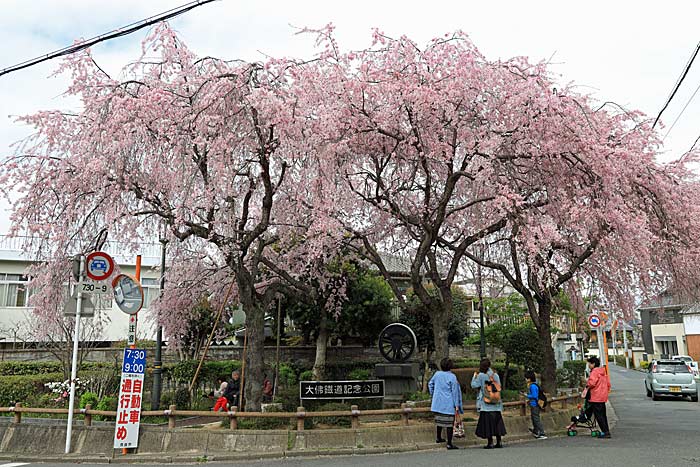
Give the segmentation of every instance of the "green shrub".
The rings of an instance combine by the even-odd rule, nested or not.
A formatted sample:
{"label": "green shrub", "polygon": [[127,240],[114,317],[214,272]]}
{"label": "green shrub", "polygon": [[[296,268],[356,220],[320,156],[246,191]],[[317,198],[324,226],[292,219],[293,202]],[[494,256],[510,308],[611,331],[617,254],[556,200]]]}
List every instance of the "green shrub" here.
{"label": "green shrub", "polygon": [[[118,404],[118,398],[115,396],[105,396],[100,399],[95,408],[95,410],[102,411],[116,411]],[[97,420],[108,420],[110,417],[98,415],[94,417]]]}
{"label": "green shrub", "polygon": [[405,394],[405,400],[410,401],[422,401],[429,400],[431,399],[431,395],[427,392],[425,393],[419,391]]}
{"label": "green shrub", "polygon": [[277,403],[282,404],[283,410],[287,412],[295,412],[300,405],[299,393],[299,389],[296,387],[284,387],[279,389],[276,395],[274,402]]}
{"label": "green shrub", "polygon": [[[289,428],[289,419],[285,418],[253,418],[251,419],[242,419],[238,421],[238,429],[272,430],[277,429],[285,429]],[[266,410],[269,412],[276,412],[283,411],[274,407],[270,407]],[[228,421],[226,421],[227,425]]]}
{"label": "green shrub", "polygon": [[370,371],[370,374],[373,374],[376,362],[372,361],[351,361],[347,362],[339,362],[327,365],[326,368],[326,376],[328,380],[343,380],[350,379],[349,376],[354,370],[366,370]]}
{"label": "green shrub", "polygon": [[286,387],[292,387],[296,385],[298,381],[297,372],[294,367],[286,363],[281,363],[279,369],[279,378],[280,384]]}
{"label": "green shrub", "polygon": [[180,387],[175,391],[174,398],[174,403],[178,409],[185,410],[189,409],[191,404],[191,400],[190,395],[188,388],[184,387]]}
{"label": "green shrub", "polygon": [[[0,363],[0,376],[36,375],[50,373],[63,373],[63,368],[61,363],[56,361],[4,361]],[[96,372],[101,371],[106,368],[113,367],[113,363],[99,362],[84,362],[80,368],[80,372]],[[63,376],[57,379],[66,380]]]}
{"label": "green shrub", "polygon": [[93,409],[97,406],[99,399],[97,394],[89,391],[82,394],[80,398],[80,408],[85,408],[89,403]]}
{"label": "green shrub", "polygon": [[44,385],[50,382],[63,381],[63,373],[43,373],[45,374],[29,375],[3,376],[0,380],[0,406],[6,406],[13,405],[17,402],[23,403],[36,395],[51,392]]}
{"label": "green shrub", "polygon": [[[351,427],[351,422],[350,417],[319,417],[311,419],[314,426],[321,424],[330,425],[334,427]],[[346,404],[334,402],[328,402],[319,405],[312,410],[315,411],[350,411],[350,404]]]}
{"label": "green shrub", "polygon": [[373,376],[373,370],[357,368],[353,370],[348,373],[348,379],[351,380],[363,380],[361,381],[370,380]]}
{"label": "green shrub", "polygon": [[162,393],[161,398],[161,402],[160,406],[164,408],[168,408],[173,402],[173,395],[170,393]]}
{"label": "green shrub", "polygon": [[582,380],[584,376],[587,363],[582,360],[573,360],[563,362],[563,368],[557,370],[557,387],[572,388],[578,388],[582,384]]}
{"label": "green shrub", "polygon": [[301,372],[299,376],[299,381],[312,381],[314,380],[313,371],[311,370],[306,370],[302,372]]}

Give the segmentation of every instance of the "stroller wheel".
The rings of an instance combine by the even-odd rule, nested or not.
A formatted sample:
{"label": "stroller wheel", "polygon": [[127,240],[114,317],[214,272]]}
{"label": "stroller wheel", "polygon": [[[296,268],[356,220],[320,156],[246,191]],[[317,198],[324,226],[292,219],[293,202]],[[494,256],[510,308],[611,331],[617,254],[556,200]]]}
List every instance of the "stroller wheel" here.
{"label": "stroller wheel", "polygon": [[567,433],[568,435],[569,436],[575,436],[577,435],[577,431],[572,429],[570,431],[569,429]]}
{"label": "stroller wheel", "polygon": [[598,437],[600,434],[600,432],[596,430],[592,430],[591,432],[591,436],[594,437]]}

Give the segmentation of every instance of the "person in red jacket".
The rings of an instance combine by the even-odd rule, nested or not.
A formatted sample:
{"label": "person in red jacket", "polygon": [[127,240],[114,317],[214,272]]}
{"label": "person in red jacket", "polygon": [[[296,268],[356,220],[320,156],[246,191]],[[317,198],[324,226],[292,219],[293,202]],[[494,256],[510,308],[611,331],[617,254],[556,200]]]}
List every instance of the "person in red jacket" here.
{"label": "person in red jacket", "polygon": [[590,396],[590,405],[597,422],[601,431],[599,437],[605,439],[611,438],[606,411],[606,403],[608,400],[608,395],[611,388],[611,383],[605,369],[600,367],[600,361],[598,357],[592,356],[587,361],[591,372],[587,382],[587,386]]}

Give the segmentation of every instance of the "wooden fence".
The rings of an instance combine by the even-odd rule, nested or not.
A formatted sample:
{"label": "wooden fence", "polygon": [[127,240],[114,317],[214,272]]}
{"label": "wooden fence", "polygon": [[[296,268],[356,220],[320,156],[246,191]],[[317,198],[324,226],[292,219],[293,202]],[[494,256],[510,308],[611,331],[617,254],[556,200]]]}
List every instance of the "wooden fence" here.
{"label": "wooden fence", "polygon": [[[234,406],[229,412],[178,410],[175,405],[170,405],[168,409],[151,411],[142,411],[141,416],[163,416],[168,417],[168,428],[175,428],[177,417],[202,417],[216,419],[228,419],[232,430],[238,429],[238,420],[243,419],[253,419],[268,418],[296,420],[296,429],[300,431],[304,430],[304,421],[308,418],[333,417],[349,417],[351,421],[351,428],[356,429],[360,427],[360,418],[388,415],[400,415],[402,425],[409,425],[409,421],[412,414],[427,414],[431,412],[430,407],[411,407],[403,403],[400,408],[392,409],[360,410],[354,404],[350,410],[340,411],[306,411],[304,407],[298,407],[296,412],[238,412]],[[21,423],[23,414],[39,413],[44,414],[68,414],[69,409],[24,407],[18,402],[15,406],[7,407],[0,407],[0,413],[13,413],[14,423]],[[83,415],[85,426],[91,426],[93,416],[97,415],[116,418],[117,411],[109,411],[93,410],[89,404],[83,409],[74,409],[74,414]],[[550,407],[556,404],[563,410],[574,406],[580,403],[580,394],[576,393],[549,398]],[[505,402],[503,407],[511,409],[517,408],[521,416],[527,416],[527,400],[523,399],[517,401]],[[476,404],[467,404],[463,406],[465,412],[476,411]]]}

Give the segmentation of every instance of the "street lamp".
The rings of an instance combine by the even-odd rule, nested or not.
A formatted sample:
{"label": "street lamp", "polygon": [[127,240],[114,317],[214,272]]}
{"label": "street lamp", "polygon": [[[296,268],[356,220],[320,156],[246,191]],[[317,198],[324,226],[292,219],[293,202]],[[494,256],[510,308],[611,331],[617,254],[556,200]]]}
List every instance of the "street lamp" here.
{"label": "street lamp", "polygon": [[[151,410],[158,410],[160,406],[160,402],[162,389],[162,333],[163,329],[159,322],[157,327],[156,344],[154,365],[153,374],[153,388],[151,394]],[[165,272],[166,250],[166,246],[168,242],[165,232],[165,227],[163,227],[163,231],[160,239],[161,249],[160,287],[159,294],[162,299],[165,282]]]}

